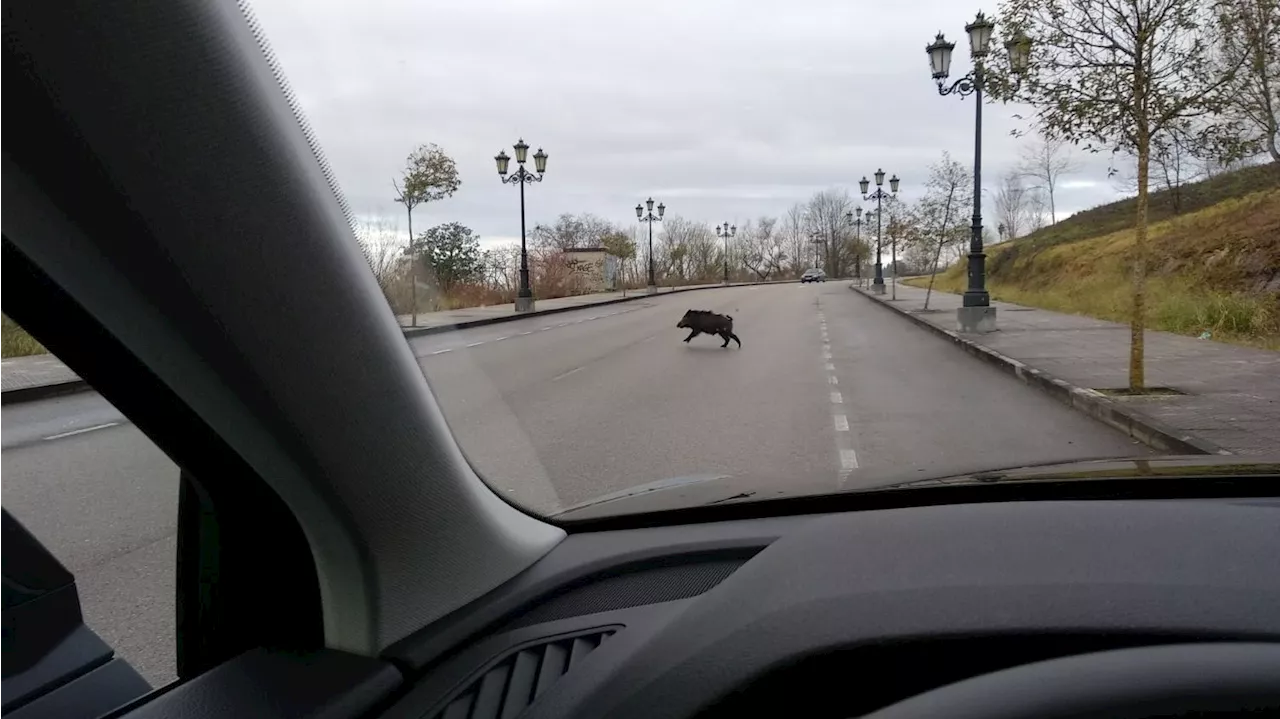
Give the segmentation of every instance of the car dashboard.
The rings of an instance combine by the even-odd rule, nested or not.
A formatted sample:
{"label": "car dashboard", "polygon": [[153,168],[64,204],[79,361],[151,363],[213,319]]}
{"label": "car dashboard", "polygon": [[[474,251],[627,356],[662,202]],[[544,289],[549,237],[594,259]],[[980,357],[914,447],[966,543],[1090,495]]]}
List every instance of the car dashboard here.
{"label": "car dashboard", "polygon": [[[1280,501],[1268,498],[1223,499],[1001,502],[903,508],[575,533],[531,569],[472,605],[391,647],[377,664],[395,666],[401,680],[365,715],[395,719],[593,717],[708,717],[752,715],[855,717],[952,682],[1031,662],[1120,648],[1213,642],[1280,641]],[[183,717],[185,684],[145,708]],[[347,686],[337,679],[323,689],[337,695],[367,688],[368,679],[355,673]],[[200,682],[224,682],[244,656],[201,678]],[[258,682],[271,682],[259,664]]]}

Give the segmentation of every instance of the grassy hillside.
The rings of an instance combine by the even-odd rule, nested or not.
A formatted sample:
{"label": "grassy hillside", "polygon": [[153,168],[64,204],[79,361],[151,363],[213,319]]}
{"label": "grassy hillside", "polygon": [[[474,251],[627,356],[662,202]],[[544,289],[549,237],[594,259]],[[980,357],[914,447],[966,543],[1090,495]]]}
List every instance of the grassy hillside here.
{"label": "grassy hillside", "polygon": [[18,325],[7,317],[0,314],[0,355],[5,358],[47,353],[47,350]]}
{"label": "grassy hillside", "polygon": [[[1280,168],[1272,164],[1239,171],[1181,188],[1181,214],[1174,214],[1169,192],[1152,193],[1150,234],[1152,259],[1148,304],[1150,328],[1195,335],[1208,330],[1215,339],[1280,349]],[[1077,214],[1019,240],[988,249],[988,287],[995,299],[1117,321],[1129,321],[1131,260],[1135,200],[1128,199]],[[934,288],[960,293],[966,286],[963,261],[939,276]],[[926,287],[928,277],[909,282]]]}

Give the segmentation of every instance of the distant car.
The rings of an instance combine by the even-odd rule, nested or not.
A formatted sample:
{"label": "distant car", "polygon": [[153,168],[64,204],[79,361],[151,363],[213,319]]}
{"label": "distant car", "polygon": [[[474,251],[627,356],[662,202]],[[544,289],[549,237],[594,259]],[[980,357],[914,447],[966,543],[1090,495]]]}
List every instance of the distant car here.
{"label": "distant car", "polygon": [[813,268],[805,271],[800,278],[800,283],[817,282],[825,282],[826,278],[825,272],[820,269]]}

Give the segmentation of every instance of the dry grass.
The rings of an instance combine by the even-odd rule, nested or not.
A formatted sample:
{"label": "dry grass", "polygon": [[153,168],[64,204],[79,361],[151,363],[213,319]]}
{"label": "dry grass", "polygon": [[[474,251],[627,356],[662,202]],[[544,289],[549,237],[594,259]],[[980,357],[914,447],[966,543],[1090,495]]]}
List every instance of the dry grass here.
{"label": "dry grass", "polygon": [[[1148,294],[1148,327],[1192,336],[1210,331],[1213,339],[1280,350],[1280,189],[1271,188],[1214,203],[1197,211],[1150,224],[1152,262]],[[988,260],[988,287],[994,299],[1127,323],[1131,314],[1130,283],[1134,232],[1129,228],[1073,239],[1063,239],[1052,232],[1056,225],[1028,238],[992,248]],[[962,293],[965,283],[963,262],[938,275],[934,290]],[[925,288],[928,277],[908,280],[909,284]],[[1072,235],[1088,234],[1078,227],[1071,230]]]}
{"label": "dry grass", "polygon": [[49,352],[16,323],[6,316],[0,316],[0,353],[5,358],[44,354]]}

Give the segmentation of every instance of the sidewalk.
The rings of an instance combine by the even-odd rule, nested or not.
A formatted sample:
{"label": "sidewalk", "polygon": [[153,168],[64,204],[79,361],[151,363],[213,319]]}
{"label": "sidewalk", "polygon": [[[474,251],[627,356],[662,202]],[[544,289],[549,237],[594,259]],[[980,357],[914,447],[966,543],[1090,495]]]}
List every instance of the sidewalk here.
{"label": "sidewalk", "polygon": [[1242,347],[1158,331],[1145,333],[1146,381],[1149,387],[1168,387],[1186,394],[1124,398],[1105,396],[1093,390],[1123,388],[1128,385],[1129,326],[1002,302],[991,302],[997,309],[998,332],[978,335],[956,333],[955,311],[961,304],[961,295],[933,292],[928,312],[922,311],[926,290],[899,284],[896,302],[851,287],[865,297],[957,342],[964,349],[1143,441],[1166,449],[1255,456],[1280,455],[1280,352]]}
{"label": "sidewalk", "polygon": [[51,354],[43,354],[5,359],[0,364],[0,384],[3,390],[0,394],[3,404],[34,400],[87,389],[87,384],[65,365]]}

